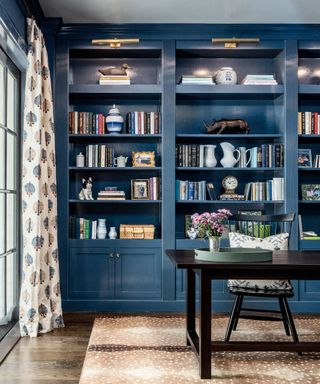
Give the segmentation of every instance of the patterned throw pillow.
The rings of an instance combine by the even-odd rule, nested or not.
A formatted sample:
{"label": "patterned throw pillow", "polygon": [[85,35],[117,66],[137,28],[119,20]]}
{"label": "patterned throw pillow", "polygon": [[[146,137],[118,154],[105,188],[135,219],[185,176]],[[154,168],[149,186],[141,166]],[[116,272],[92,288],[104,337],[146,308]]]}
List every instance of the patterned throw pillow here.
{"label": "patterned throw pillow", "polygon": [[[282,233],[264,238],[259,238],[253,237],[239,233],[235,232],[230,232],[229,235],[230,247],[237,248],[258,248],[272,250],[288,250],[289,233]],[[270,290],[292,290],[293,288],[288,280],[228,280],[228,287],[244,288],[267,291]]]}

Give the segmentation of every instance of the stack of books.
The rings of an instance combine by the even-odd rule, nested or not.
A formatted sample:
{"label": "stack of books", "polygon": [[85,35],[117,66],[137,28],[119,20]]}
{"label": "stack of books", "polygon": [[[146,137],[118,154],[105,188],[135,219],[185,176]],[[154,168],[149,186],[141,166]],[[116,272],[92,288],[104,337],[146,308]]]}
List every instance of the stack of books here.
{"label": "stack of books", "polygon": [[176,180],[176,200],[206,200],[206,181],[200,181]]}
{"label": "stack of books", "polygon": [[100,75],[99,80],[99,84],[102,85],[130,85],[130,77],[127,75]]}
{"label": "stack of books", "polygon": [[127,115],[127,132],[130,134],[160,134],[160,112],[154,112],[136,111],[134,112],[129,112]]}
{"label": "stack of books", "polygon": [[234,194],[221,194],[219,197],[220,200],[229,201],[234,201],[232,200],[240,201],[245,200],[245,196],[244,195]]}
{"label": "stack of books", "polygon": [[98,114],[91,112],[86,112],[71,111],[69,114],[69,134],[105,134],[105,116],[102,114]]}
{"label": "stack of books", "polygon": [[207,85],[213,85],[215,84],[213,80],[212,76],[201,76],[187,75],[183,75],[180,80],[180,84],[191,84],[196,85],[194,84]]}
{"label": "stack of books", "polygon": [[273,75],[246,75],[242,81],[242,84],[245,85],[276,85],[278,84]]}
{"label": "stack of books", "polygon": [[105,187],[105,189],[99,192],[98,191],[98,195],[97,200],[125,200],[125,191],[120,190],[119,191],[117,187]]}

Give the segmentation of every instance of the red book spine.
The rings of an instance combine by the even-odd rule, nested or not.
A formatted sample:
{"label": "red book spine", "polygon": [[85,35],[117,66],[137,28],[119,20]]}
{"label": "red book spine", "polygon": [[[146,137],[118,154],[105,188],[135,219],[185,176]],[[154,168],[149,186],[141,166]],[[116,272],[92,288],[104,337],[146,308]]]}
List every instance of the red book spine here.
{"label": "red book spine", "polygon": [[317,135],[319,135],[318,119],[319,115],[318,117],[318,112],[315,112],[314,115],[314,131],[316,132],[313,132]]}

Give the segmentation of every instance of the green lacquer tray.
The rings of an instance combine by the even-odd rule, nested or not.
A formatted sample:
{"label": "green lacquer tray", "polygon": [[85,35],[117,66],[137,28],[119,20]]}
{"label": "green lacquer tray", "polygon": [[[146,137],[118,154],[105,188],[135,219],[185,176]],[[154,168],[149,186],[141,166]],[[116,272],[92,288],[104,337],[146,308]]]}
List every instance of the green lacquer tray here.
{"label": "green lacquer tray", "polygon": [[212,252],[207,249],[195,249],[195,260],[204,261],[229,263],[237,263],[264,262],[272,260],[273,251],[269,250],[260,249],[252,248],[220,248],[220,252]]}

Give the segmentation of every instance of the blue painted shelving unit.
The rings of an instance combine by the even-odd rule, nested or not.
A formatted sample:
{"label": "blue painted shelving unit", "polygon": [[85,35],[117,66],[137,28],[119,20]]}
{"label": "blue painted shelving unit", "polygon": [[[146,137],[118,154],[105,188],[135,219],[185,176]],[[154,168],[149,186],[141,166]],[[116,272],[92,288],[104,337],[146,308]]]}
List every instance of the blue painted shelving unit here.
{"label": "blue painted shelving unit", "polygon": [[[314,41],[317,29],[294,26],[260,28],[260,26],[185,26],[184,30],[170,26],[158,26],[154,30],[148,26],[93,26],[63,26],[56,36],[54,51],[56,60],[55,77],[56,125],[58,142],[57,151],[59,211],[59,225],[62,289],[64,309],[75,310],[138,311],[178,311],[184,308],[185,277],[181,272],[176,272],[164,252],[165,248],[186,248],[205,247],[206,241],[185,239],[185,217],[195,212],[226,207],[235,212],[239,210],[260,210],[266,213],[294,212],[301,215],[305,227],[314,222],[318,204],[301,201],[299,185],[303,182],[317,182],[317,170],[297,168],[297,147],[320,149],[320,136],[297,134],[297,111],[320,111],[320,85],[312,83],[313,79],[297,76],[299,65],[314,71],[320,60],[320,45]],[[115,102],[123,116],[132,111],[161,111],[161,135],[80,135],[68,134],[68,111],[84,111],[107,114],[108,108]],[[245,183],[252,181],[264,181],[281,176],[285,178],[285,199],[281,201],[176,201],[175,179],[212,182],[218,195],[222,192],[221,183],[222,177],[233,174],[239,181],[238,193],[242,193]],[[157,227],[155,240],[79,240],[69,238],[68,217],[107,218],[107,226],[118,226],[122,223],[153,224]],[[117,185],[129,195],[131,178],[162,177],[162,201],[79,201],[77,195],[81,186],[81,178],[89,175],[94,179],[94,196],[104,185]],[[250,148],[263,144],[285,144],[285,163],[283,168],[222,168],[219,163],[222,153],[220,145],[223,141]],[[130,159],[126,168],[75,168],[75,155],[89,144],[107,144],[114,147],[116,155],[122,154],[130,158],[132,151],[156,151],[156,167],[141,169],[130,167]],[[177,167],[175,158],[176,144],[216,144],[217,168]],[[181,75],[196,74],[199,70],[212,73],[224,66],[231,66],[236,70],[239,84],[233,86],[179,85]],[[97,84],[98,69],[110,65],[118,65],[127,62],[133,70],[132,86],[101,86]],[[204,133],[203,122],[223,118],[248,120],[250,133],[246,135],[209,135]],[[91,38],[100,38],[102,34],[141,37],[139,45],[115,49],[91,46]],[[297,311],[314,311],[312,303],[320,298],[312,295],[316,286],[295,282],[296,295],[291,307]],[[211,36],[223,35],[261,37],[261,43],[241,45],[234,49],[227,49],[221,44],[212,45]],[[223,281],[214,282],[216,305],[213,310],[226,311],[230,309],[232,302]],[[279,85],[240,85],[245,74],[274,74]],[[320,242],[314,241],[298,240],[298,227],[296,223],[293,228],[291,248],[320,249]]]}

